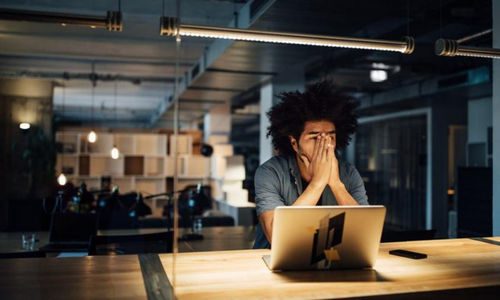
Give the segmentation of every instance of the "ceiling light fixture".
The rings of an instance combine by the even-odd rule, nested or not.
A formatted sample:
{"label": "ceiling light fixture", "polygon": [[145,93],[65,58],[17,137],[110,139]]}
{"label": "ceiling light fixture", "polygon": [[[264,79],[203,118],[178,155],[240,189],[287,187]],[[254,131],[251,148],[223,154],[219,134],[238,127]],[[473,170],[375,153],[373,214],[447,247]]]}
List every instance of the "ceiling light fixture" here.
{"label": "ceiling light fixture", "polygon": [[484,58],[500,58],[500,49],[488,48],[483,48],[466,46],[460,45],[458,41],[454,40],[446,39],[438,39],[435,44],[435,53],[439,56],[452,56],[450,57],[459,56],[479,57]]}
{"label": "ceiling light fixture", "polygon": [[63,26],[70,25],[84,26],[94,28],[103,28],[109,31],[122,31],[123,27],[122,22],[122,15],[121,11],[108,11],[106,16],[102,17],[85,15],[68,14],[47,12],[33,11],[9,9],[0,9],[0,20],[36,22],[51,23],[57,23]]}
{"label": "ceiling light fixture", "polygon": [[370,73],[370,78],[372,82],[382,82],[386,80],[387,80],[388,76],[387,71],[383,70],[371,70]]}
{"label": "ceiling light fixture", "polygon": [[176,18],[172,17],[161,17],[160,24],[160,35],[175,36],[187,36],[209,38],[216,38],[258,42],[290,44],[315,46],[336,47],[373,50],[393,51],[408,54],[412,53],[415,46],[413,37],[403,37],[402,41],[398,41],[358,38],[317,35],[264,31],[218,27],[187,24],[179,24]]}
{"label": "ceiling light fixture", "polygon": [[25,130],[26,130],[30,128],[30,124],[28,123],[20,123],[20,126],[19,124],[20,129]]}

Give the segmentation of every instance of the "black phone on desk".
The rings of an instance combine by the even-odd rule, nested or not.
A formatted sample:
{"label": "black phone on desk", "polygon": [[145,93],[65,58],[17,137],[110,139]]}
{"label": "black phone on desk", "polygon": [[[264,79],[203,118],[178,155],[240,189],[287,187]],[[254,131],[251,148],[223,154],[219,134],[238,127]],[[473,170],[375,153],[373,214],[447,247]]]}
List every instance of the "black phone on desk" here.
{"label": "black phone on desk", "polygon": [[389,251],[389,254],[400,256],[413,259],[422,259],[427,258],[427,255],[425,254],[411,251],[398,249],[399,250],[393,250]]}

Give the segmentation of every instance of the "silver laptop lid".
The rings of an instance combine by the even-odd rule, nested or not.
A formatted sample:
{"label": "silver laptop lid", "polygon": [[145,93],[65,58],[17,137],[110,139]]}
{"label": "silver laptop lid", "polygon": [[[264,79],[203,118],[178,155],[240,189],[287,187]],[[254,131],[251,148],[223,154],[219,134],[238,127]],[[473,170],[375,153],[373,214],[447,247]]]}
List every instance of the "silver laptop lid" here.
{"label": "silver laptop lid", "polygon": [[271,248],[270,270],[335,269],[346,269],[369,268],[373,267],[377,256],[385,217],[386,210],[384,206],[317,206],[313,207],[299,206],[277,207],[274,212],[272,250]]}

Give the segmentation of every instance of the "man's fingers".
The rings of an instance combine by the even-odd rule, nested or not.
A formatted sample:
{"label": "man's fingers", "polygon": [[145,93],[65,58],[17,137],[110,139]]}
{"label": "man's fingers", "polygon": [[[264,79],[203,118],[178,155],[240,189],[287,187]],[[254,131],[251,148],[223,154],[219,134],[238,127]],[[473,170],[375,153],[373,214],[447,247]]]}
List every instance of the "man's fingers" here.
{"label": "man's fingers", "polygon": [[318,155],[318,154],[320,150],[321,137],[319,136],[318,136],[315,141],[313,152],[312,158],[311,158],[313,162],[315,160]]}
{"label": "man's fingers", "polygon": [[325,157],[325,153],[326,137],[322,136],[319,145],[318,160],[320,161],[324,161]]}
{"label": "man's fingers", "polygon": [[328,162],[332,162],[332,161],[334,154],[335,150],[334,145],[334,141],[330,138],[328,142],[328,149],[327,158]]}

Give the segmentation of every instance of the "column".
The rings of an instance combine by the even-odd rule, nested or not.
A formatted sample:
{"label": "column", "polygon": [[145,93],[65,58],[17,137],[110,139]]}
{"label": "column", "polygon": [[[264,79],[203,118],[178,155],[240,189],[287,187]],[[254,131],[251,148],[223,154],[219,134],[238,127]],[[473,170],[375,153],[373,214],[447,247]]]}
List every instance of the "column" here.
{"label": "column", "polygon": [[[500,59],[493,59],[493,76],[492,80],[493,94],[492,100],[493,128],[492,132],[493,136],[493,194],[492,205],[493,209],[492,213],[493,223],[493,236],[500,236],[500,157]],[[500,3],[497,1],[492,1],[493,9],[492,8],[493,30],[493,47],[500,50],[500,19],[496,16],[500,16]]]}

